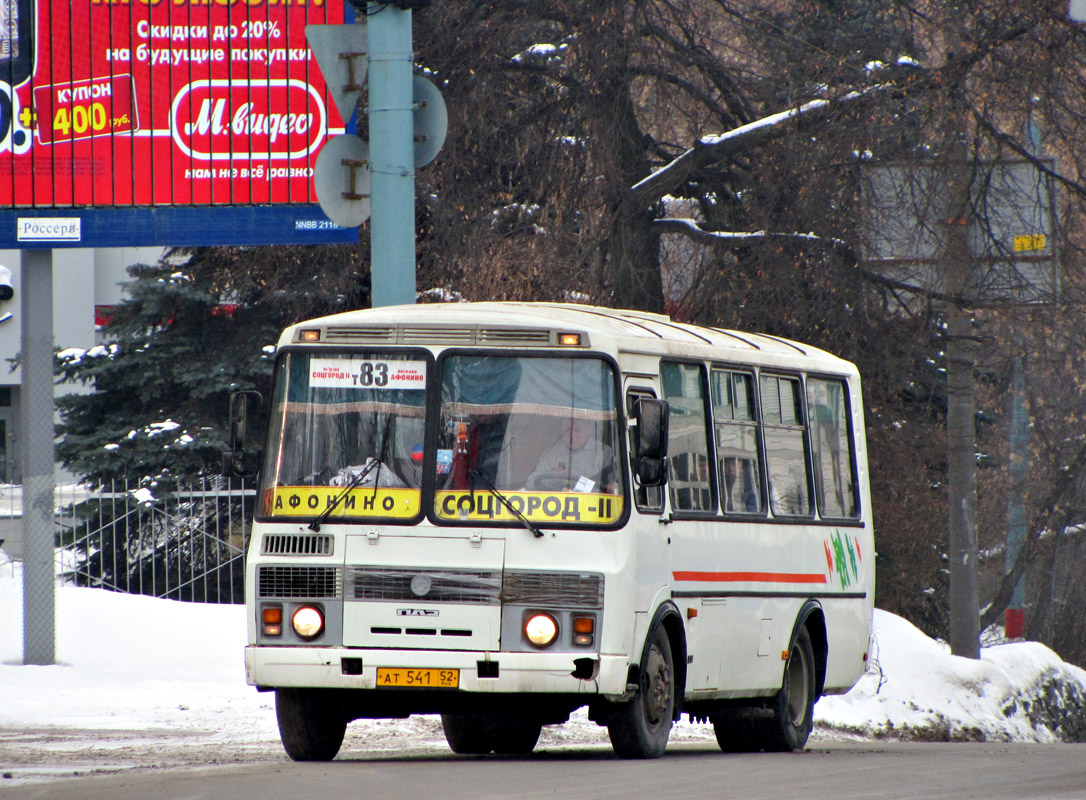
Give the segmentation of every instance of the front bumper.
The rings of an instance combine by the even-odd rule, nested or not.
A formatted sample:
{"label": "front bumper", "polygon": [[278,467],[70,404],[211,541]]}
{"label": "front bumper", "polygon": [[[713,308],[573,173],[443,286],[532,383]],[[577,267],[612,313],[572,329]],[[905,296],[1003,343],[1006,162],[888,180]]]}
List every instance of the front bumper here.
{"label": "front bumper", "polygon": [[[627,691],[628,658],[591,653],[535,653],[420,650],[383,650],[335,647],[315,647],[247,646],[245,651],[246,671],[248,684],[266,688],[295,687],[302,688],[377,689],[376,671],[378,667],[450,669],[459,669],[459,692],[514,694],[580,694],[618,699]],[[579,678],[572,674],[584,658],[592,660],[591,677]],[[381,689],[385,692],[428,692],[432,689]],[[579,674],[588,674],[582,662]],[[479,677],[481,672],[495,677]]]}

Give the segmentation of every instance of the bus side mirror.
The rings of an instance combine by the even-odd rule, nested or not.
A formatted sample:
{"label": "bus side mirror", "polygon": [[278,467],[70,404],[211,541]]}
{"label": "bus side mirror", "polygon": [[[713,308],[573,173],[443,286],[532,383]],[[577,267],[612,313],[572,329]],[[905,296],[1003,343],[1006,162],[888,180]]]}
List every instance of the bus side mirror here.
{"label": "bus side mirror", "polygon": [[243,448],[246,443],[248,418],[251,408],[254,412],[259,408],[262,402],[262,397],[259,392],[252,390],[233,392],[230,396],[230,413],[229,446],[232,450]]}
{"label": "bus side mirror", "polygon": [[638,439],[638,452],[637,477],[641,486],[658,486],[664,484],[668,436],[669,408],[667,402],[652,398],[642,398],[636,403],[635,414],[637,419]]}
{"label": "bus side mirror", "polygon": [[246,477],[254,477],[259,470],[261,455],[260,450],[246,451],[247,429],[249,414],[259,409],[262,402],[262,397],[259,392],[251,390],[234,392],[230,396],[228,450],[223,452],[223,474],[227,476]]}

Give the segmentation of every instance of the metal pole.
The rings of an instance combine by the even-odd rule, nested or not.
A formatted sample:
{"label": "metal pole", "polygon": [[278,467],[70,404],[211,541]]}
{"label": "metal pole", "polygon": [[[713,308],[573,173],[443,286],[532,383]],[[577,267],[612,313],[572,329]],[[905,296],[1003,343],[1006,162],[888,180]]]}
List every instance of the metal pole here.
{"label": "metal pole", "polygon": [[[1012,387],[1010,406],[1010,418],[1011,422],[1009,439],[1010,457],[1009,472],[1010,482],[1007,507],[1007,529],[1005,555],[1005,574],[1012,573],[1027,537],[1027,525],[1024,508],[1028,476],[1029,454],[1029,414],[1026,407],[1024,364],[1024,336],[1017,327],[1014,334],[1015,356],[1013,360]],[[1008,639],[1023,639],[1025,634],[1025,593],[1026,575],[1024,571],[1016,584],[1004,616],[1005,634]],[[1041,132],[1031,105],[1026,127],[1026,133],[1032,154],[1040,158],[1042,147]]]}
{"label": "metal pole", "polygon": [[52,250],[28,250],[22,252],[21,359],[22,377],[20,395],[21,451],[23,483],[23,519],[24,545],[23,601],[24,665],[50,665],[55,663],[54,473]]}
{"label": "metal pole", "polygon": [[[1009,574],[1013,570],[1026,539],[1027,531],[1024,507],[1024,502],[1029,460],[1029,417],[1025,401],[1023,357],[1019,356],[1014,357],[1011,406],[1010,450],[1007,535],[1005,558],[1005,573]],[[1019,639],[1024,637],[1025,613],[1025,572],[1015,585],[1009,605],[1005,612],[1005,628],[1007,639]],[[1021,349],[1022,338],[1020,334],[1015,337],[1017,346]]]}
{"label": "metal pole", "polygon": [[370,1],[368,8],[369,125],[371,216],[370,220],[372,301],[373,307],[414,303],[416,294],[414,179],[414,126],[412,72],[412,13],[389,4]]}

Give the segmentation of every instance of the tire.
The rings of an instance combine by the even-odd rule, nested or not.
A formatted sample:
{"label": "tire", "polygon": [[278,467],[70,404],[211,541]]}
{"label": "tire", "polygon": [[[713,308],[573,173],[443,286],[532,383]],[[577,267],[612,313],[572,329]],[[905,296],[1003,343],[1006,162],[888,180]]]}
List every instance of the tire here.
{"label": "tire", "polygon": [[801,627],[798,631],[792,646],[785,666],[783,684],[772,705],[774,717],[767,727],[764,750],[774,752],[789,752],[803,749],[813,728],[813,708],[816,702],[815,655],[807,627]]}
{"label": "tire", "polygon": [[505,755],[525,755],[531,753],[538,741],[543,723],[533,720],[504,715],[492,715],[485,718],[484,727],[487,738],[495,753]]}
{"label": "tire", "polygon": [[765,738],[765,726],[761,725],[751,711],[737,711],[713,716],[712,721],[714,731],[719,747],[723,752],[742,753],[757,752],[763,749]]}
{"label": "tire", "polygon": [[333,759],[340,749],[348,720],[334,707],[327,696],[313,690],[295,689],[276,689],[276,713],[281,740],[287,754],[293,761],[328,761]]}
{"label": "tire", "polygon": [[441,714],[442,726],[448,745],[454,753],[462,755],[483,755],[491,752],[492,748],[487,732],[486,719],[478,715]]}
{"label": "tire", "polygon": [[659,758],[665,751],[672,725],[676,691],[674,662],[667,633],[662,625],[658,625],[651,637],[640,671],[639,687],[633,699],[618,706],[611,714],[607,724],[609,736],[614,750],[620,758]]}

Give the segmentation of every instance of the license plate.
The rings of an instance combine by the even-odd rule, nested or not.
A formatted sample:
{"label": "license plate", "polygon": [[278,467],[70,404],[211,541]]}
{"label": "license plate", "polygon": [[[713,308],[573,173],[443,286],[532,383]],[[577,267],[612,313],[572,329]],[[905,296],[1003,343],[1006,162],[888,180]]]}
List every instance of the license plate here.
{"label": "license plate", "polygon": [[458,688],[459,682],[459,669],[411,668],[377,668],[377,688],[389,687],[418,688]]}

